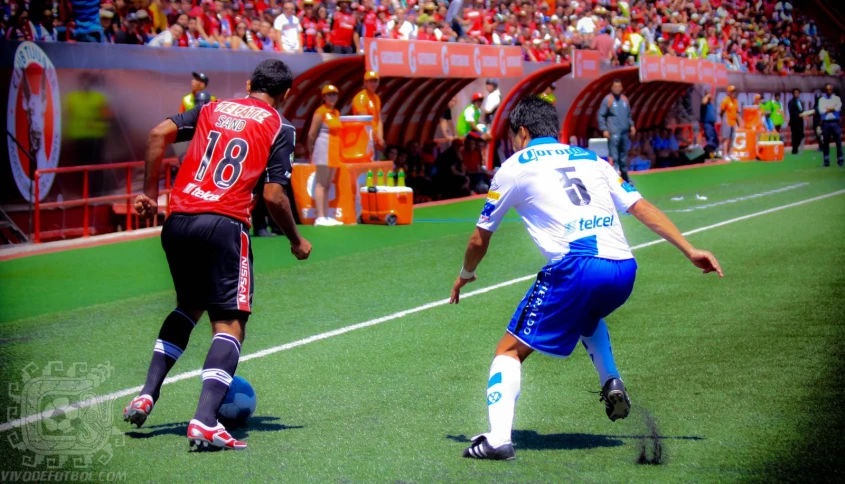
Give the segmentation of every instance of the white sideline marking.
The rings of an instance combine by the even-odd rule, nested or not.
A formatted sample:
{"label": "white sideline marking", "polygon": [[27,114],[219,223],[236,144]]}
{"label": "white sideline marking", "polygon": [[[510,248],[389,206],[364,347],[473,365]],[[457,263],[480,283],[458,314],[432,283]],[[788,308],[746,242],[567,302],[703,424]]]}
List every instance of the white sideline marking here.
{"label": "white sideline marking", "polygon": [[693,211],[706,209],[748,200],[779,193],[803,187],[809,185],[809,182],[804,182],[781,188],[731,199],[682,209],[664,210],[665,213],[688,213]]}
{"label": "white sideline marking", "polygon": [[[364,328],[373,326],[409,315],[448,304],[450,299],[442,299],[437,301],[364,322],[311,336],[307,338],[266,349],[241,357],[241,362],[259,358]],[[143,386],[138,386],[112,393],[77,402],[57,409],[27,416],[0,424],[0,432],[6,431],[39,421],[52,415],[57,412],[66,412],[82,408],[86,408],[100,403],[135,394],[141,390]],[[764,215],[839,195],[845,194],[845,189],[823,195],[731,219],[711,225],[684,232],[683,235],[687,236]],[[536,275],[532,274],[469,292],[460,296],[463,299],[493,291],[497,289],[534,279]],[[166,379],[163,384],[173,383],[202,375],[200,369],[175,375]],[[666,241],[659,239],[631,247],[632,251],[655,245]]]}

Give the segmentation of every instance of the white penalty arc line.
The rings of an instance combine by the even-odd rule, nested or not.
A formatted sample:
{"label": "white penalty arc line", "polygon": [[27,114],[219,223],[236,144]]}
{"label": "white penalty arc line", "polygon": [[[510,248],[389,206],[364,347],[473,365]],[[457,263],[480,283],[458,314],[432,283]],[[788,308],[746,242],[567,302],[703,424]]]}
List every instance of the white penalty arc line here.
{"label": "white penalty arc line", "polygon": [[[241,357],[241,362],[259,358],[344,334],[360,329],[377,325],[413,314],[449,304],[449,299],[443,299],[378,318],[311,336],[303,339],[269,348]],[[6,431],[37,422],[44,418],[48,418],[58,413],[64,413],[82,408],[86,408],[123,397],[137,394],[142,389],[141,385],[116,392],[87,399],[66,406],[13,420],[0,424],[0,432]],[[845,194],[845,189],[823,195],[731,219],[685,232],[685,236],[691,235],[738,222],[840,195]],[[537,275],[531,274],[472,291],[462,295],[463,299],[487,293],[505,287],[535,279]],[[165,385],[200,376],[202,370],[194,370],[170,377],[163,381]],[[631,247],[632,251],[663,243],[663,238]]]}
{"label": "white penalty arc line", "polygon": [[810,184],[808,181],[781,188],[735,198],[707,204],[695,206],[683,209],[672,209],[664,210],[665,213],[687,213],[699,210],[707,209],[762,197],[804,187]]}

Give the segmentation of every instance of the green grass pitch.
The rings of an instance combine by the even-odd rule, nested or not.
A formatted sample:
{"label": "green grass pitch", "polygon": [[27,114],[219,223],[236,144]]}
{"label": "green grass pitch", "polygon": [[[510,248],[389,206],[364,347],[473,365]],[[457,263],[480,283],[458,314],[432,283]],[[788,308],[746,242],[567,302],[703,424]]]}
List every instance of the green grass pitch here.
{"label": "green grass pitch", "polygon": [[[494,347],[530,281],[511,284],[463,300],[459,306],[437,305],[405,315],[395,313],[446,300],[483,199],[418,209],[412,226],[302,227],[315,248],[309,262],[294,261],[283,238],[254,239],[256,294],[242,356],[390,315],[384,321],[242,362],[236,373],[255,385],[259,409],[248,426],[232,432],[250,444],[245,452],[189,453],[184,433],[195,408],[201,381],[195,376],[168,385],[146,426],[137,431],[119,417],[127,396],[73,414],[0,430],[0,471],[71,470],[90,455],[89,472],[113,472],[131,482],[654,482],[843,481],[845,329],[845,192],[705,230],[689,236],[694,245],[713,251],[722,262],[726,277],[703,276],[667,243],[637,249],[638,279],[630,301],[607,319],[617,363],[634,402],[631,417],[611,423],[598,400],[598,377],[582,348],[565,361],[535,354],[526,362],[515,424],[515,462],[475,462],[459,457],[469,437],[487,430],[485,387]],[[68,403],[142,385],[159,324],[174,305],[174,294],[158,238],[0,262],[0,426],[67,399]],[[740,163],[635,176],[637,187],[687,231],[844,190],[845,170],[822,167],[816,151],[778,163]],[[496,234],[472,291],[536,273],[544,262],[514,213]],[[205,317],[171,376],[200,369],[211,337]],[[114,368],[85,389],[63,382],[89,373],[68,371],[75,361]],[[636,246],[657,239],[631,217],[621,217],[630,244]],[[662,445],[662,465],[637,465],[643,445],[649,453],[657,440]]]}

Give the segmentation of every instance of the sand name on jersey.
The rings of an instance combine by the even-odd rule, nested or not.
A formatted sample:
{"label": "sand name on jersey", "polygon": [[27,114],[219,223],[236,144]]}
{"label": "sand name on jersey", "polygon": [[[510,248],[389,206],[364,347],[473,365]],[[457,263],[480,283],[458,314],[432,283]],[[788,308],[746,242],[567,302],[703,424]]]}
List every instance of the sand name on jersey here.
{"label": "sand name on jersey", "polygon": [[[221,102],[215,109],[215,113],[220,113],[244,120],[253,120],[261,123],[273,113],[260,107],[242,105],[237,103],[228,102]],[[221,116],[216,126],[238,131],[242,130],[246,123],[241,124],[235,119],[229,118],[225,116]],[[221,126],[221,123],[228,124],[225,126]],[[240,129],[236,128],[240,125]]]}

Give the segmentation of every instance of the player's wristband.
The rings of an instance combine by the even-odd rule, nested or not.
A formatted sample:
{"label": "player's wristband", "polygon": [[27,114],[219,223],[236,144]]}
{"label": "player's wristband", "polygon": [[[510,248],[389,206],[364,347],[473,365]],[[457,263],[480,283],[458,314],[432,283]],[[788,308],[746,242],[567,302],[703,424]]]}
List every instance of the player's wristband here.
{"label": "player's wristband", "polygon": [[470,279],[474,277],[475,275],[475,271],[469,272],[471,271],[467,271],[462,267],[460,274],[460,278],[463,279]]}

